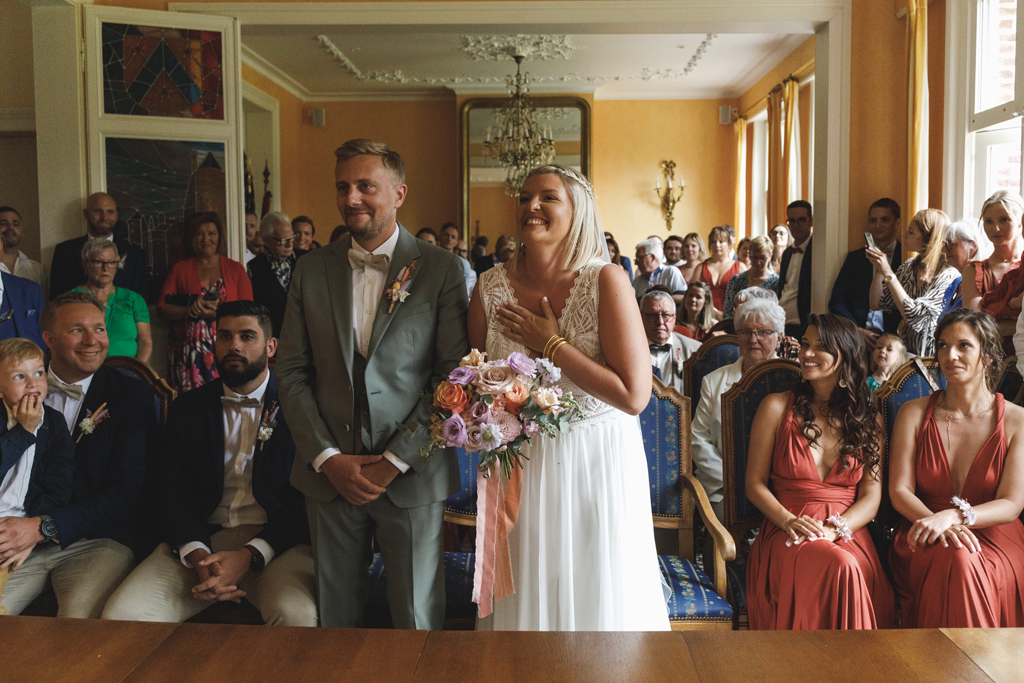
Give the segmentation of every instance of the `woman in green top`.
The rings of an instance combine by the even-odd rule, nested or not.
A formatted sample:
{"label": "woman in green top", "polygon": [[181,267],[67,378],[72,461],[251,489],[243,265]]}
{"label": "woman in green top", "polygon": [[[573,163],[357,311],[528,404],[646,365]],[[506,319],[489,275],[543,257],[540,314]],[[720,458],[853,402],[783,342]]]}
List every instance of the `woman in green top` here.
{"label": "woman in green top", "polygon": [[108,356],[130,356],[147,363],[153,350],[148,307],[143,298],[132,290],[113,286],[113,280],[121,262],[116,244],[112,241],[101,238],[87,240],[83,247],[82,254],[83,267],[87,275],[87,283],[72,290],[94,294],[106,307],[106,324],[109,343]]}

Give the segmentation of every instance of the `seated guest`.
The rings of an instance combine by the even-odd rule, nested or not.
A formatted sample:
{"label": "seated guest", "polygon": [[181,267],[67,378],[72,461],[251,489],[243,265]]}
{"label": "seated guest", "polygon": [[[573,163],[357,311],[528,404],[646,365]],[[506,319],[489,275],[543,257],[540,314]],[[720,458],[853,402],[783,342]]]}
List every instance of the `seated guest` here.
{"label": "seated guest", "polygon": [[72,292],[83,292],[95,296],[105,307],[106,330],[109,343],[108,355],[133,357],[143,362],[148,362],[152,351],[152,342],[148,307],[142,297],[134,291],[113,286],[114,275],[120,262],[116,244],[102,238],[88,240],[83,247],[82,260],[88,279],[85,285],[74,288]]}
{"label": "seated guest", "polygon": [[[896,311],[884,312],[870,308],[870,289],[875,270],[866,255],[867,246],[848,253],[832,289],[829,305],[829,312],[845,317],[857,325],[868,349],[872,348],[880,332],[896,333],[901,317]],[[901,209],[897,202],[887,197],[876,201],[869,207],[867,229],[877,247],[885,253],[891,269],[895,270],[902,262],[899,238],[901,222]]]}
{"label": "seated guest", "polygon": [[1008,273],[1019,269],[1024,248],[1024,237],[1022,233],[1022,217],[1024,213],[1024,200],[1018,193],[1007,190],[998,190],[984,202],[981,212],[981,223],[987,237],[993,245],[993,253],[986,259],[971,263],[963,269],[964,283],[964,307],[979,310],[982,304],[982,298],[997,287]]}
{"label": "seated guest", "polygon": [[890,563],[902,606],[903,626],[916,628],[965,627],[1024,627],[1024,529],[1018,516],[1024,508],[1024,410],[994,391],[1004,363],[998,330],[990,314],[961,308],[944,317],[936,331],[937,360],[947,383],[945,390],[904,404],[897,417],[890,447],[890,494],[893,506],[902,516],[890,553]]}
{"label": "seated guest", "polygon": [[713,315],[713,305],[709,286],[702,282],[691,282],[684,295],[683,302],[679,309],[681,316],[674,330],[683,336],[700,342],[704,340],[710,330],[717,322]]}
{"label": "seated guest", "polygon": [[893,595],[865,524],[874,518],[882,496],[880,453],[883,437],[881,419],[866,383],[865,347],[854,323],[837,315],[810,315],[800,352],[802,380],[791,391],[769,395],[760,404],[753,425],[746,472],[746,496],[766,516],[747,560],[747,595],[750,629],[863,629],[890,626]]}
{"label": "seated guest", "polygon": [[721,416],[721,396],[741,379],[743,373],[761,362],[776,357],[775,349],[785,324],[785,314],[776,302],[757,298],[743,304],[737,310],[735,321],[741,358],[734,363],[717,369],[703,378],[691,435],[692,456],[695,476],[703,485],[718,519],[724,519],[723,498],[723,446]]}
{"label": "seated guest", "polygon": [[676,319],[675,302],[667,291],[659,288],[648,291],[640,300],[640,306],[645,332],[649,343],[652,367],[658,371],[658,375],[665,385],[675,387],[681,394],[683,390],[683,363],[701,344],[674,331]]}
{"label": "seated guest", "polygon": [[[0,340],[18,337],[29,339],[46,351],[47,346],[43,338],[40,323],[45,301],[39,285],[29,280],[4,272],[0,272]],[[2,242],[0,242],[0,260],[3,259],[4,251]]]}
{"label": "seated guest", "polygon": [[486,255],[487,251],[487,247],[489,242],[486,236],[481,235],[476,238],[470,255],[470,261],[475,264],[476,260]]}
{"label": "seated guest", "polygon": [[[958,272],[962,272],[969,266],[971,261],[978,252],[979,248],[977,227],[974,221],[961,220],[951,223],[946,232],[946,241],[944,247],[947,263]],[[938,319],[941,320],[948,312],[962,307],[962,286],[963,278],[958,275],[948,287],[943,297],[943,307]]]}
{"label": "seated guest", "polygon": [[741,262],[749,268],[751,267],[750,256],[749,250],[751,241],[751,237],[743,237],[736,246],[736,260]]}
{"label": "seated guest", "polygon": [[[500,255],[505,248],[510,245],[515,246],[515,242],[514,238],[508,235],[500,235],[496,241],[494,253],[482,255],[474,260],[474,269],[478,276],[502,262],[500,259]],[[477,240],[477,246],[482,245],[486,250],[487,241],[486,237],[479,237]]]}
{"label": "seated guest", "polygon": [[895,273],[884,251],[868,248],[865,253],[875,268],[870,294],[870,308],[899,313],[902,318],[898,331],[910,356],[930,356],[934,354],[934,331],[947,289],[959,273],[947,264],[945,252],[946,234],[950,221],[946,214],[936,209],[924,209],[916,214],[908,226],[908,231],[903,241],[907,251],[917,252],[917,256],[904,262]]}
{"label": "seated guest", "polygon": [[683,238],[676,235],[671,235],[664,240],[663,246],[666,266],[670,266],[677,267],[684,263],[682,256],[683,244]]}
{"label": "seated guest", "polygon": [[[769,290],[759,287],[751,287],[737,293],[734,299],[736,309],[742,305],[754,299],[764,299],[778,305],[778,299],[774,291]],[[779,343],[776,349],[776,357],[786,359],[797,360],[800,344],[796,339],[781,332],[779,338]]]}
{"label": "seated guest", "polygon": [[297,258],[308,252],[293,247],[296,237],[293,228],[294,223],[284,213],[272,212],[263,217],[260,224],[260,233],[263,238],[265,249],[263,253],[251,261],[248,267],[248,273],[252,289],[252,300],[266,307],[270,312],[274,337],[279,337],[287,300],[287,294]]}
{"label": "seated guest", "polygon": [[247,265],[255,256],[263,251],[263,244],[258,232],[259,217],[254,212],[246,212],[245,219],[246,241],[246,253],[244,259],[244,265]]}
{"label": "seated guest", "polygon": [[626,271],[629,278],[632,282],[633,276],[632,267],[630,261],[626,256],[622,255],[618,243],[612,238],[606,238],[606,243],[608,250],[610,262],[620,266]]}
{"label": "seated guest", "polygon": [[318,624],[313,566],[304,498],[288,483],[296,449],[283,414],[279,409],[277,380],[267,361],[277,351],[266,308],[253,302],[235,301],[220,306],[215,353],[220,378],[179,397],[172,405],[166,432],[162,496],[163,526],[166,540],[134,570],[107,602],[103,619],[182,622],[218,601],[248,599],[271,625],[314,626]]}
{"label": "seated guest", "polygon": [[299,216],[292,220],[292,227],[294,235],[294,249],[298,252],[305,252],[321,246],[315,242],[315,227],[311,218],[307,216]]}
{"label": "seated guest", "polygon": [[11,572],[19,570],[39,542],[53,537],[52,512],[67,505],[71,496],[74,468],[74,445],[60,414],[43,404],[47,390],[43,354],[37,345],[26,339],[15,338],[0,341],[0,395],[6,411],[0,438],[0,549],[0,593],[3,597],[0,607],[0,615],[6,614],[7,595],[3,593]]}
{"label": "seated guest", "polygon": [[636,257],[635,261],[637,273],[633,281],[634,294],[638,300],[649,290],[657,286],[661,286],[671,293],[676,305],[681,305],[687,286],[678,268],[661,266],[663,255],[661,241],[656,238],[649,238],[636,245]]}
{"label": "seated guest", "polygon": [[424,227],[416,234],[416,238],[436,246],[438,237],[436,232],[432,229],[428,227]]}
{"label": "seated guest", "polygon": [[773,272],[781,273],[781,262],[782,256],[787,248],[791,246],[793,241],[788,228],[785,224],[779,224],[775,225],[769,232],[768,236],[773,245],[772,266]]}
{"label": "seated guest", "polygon": [[725,319],[733,318],[734,298],[737,293],[750,287],[758,287],[775,292],[778,280],[778,276],[772,272],[770,266],[772,250],[771,242],[765,237],[761,236],[748,241],[748,247],[749,256],[747,263],[749,270],[739,273],[731,278],[726,288],[723,314]]}
{"label": "seated guest", "polygon": [[49,392],[44,402],[64,419],[61,433],[70,433],[75,455],[73,486],[69,504],[48,511],[52,518],[46,526],[22,539],[35,547],[25,564],[12,574],[2,599],[9,613],[18,614],[51,584],[56,594],[59,617],[98,618],[108,597],[132,569],[136,551],[145,542],[150,520],[140,512],[150,440],[157,430],[153,391],[144,383],[103,365],[108,347],[103,306],[94,296],[71,291],[51,301],[44,312],[43,331],[52,355],[47,380]]}
{"label": "seated guest", "polygon": [[705,260],[693,279],[707,283],[711,289],[716,318],[722,319],[725,302],[726,289],[731,278],[747,269],[746,265],[738,261],[734,261],[731,256],[733,245],[730,236],[730,230],[725,226],[717,226],[710,231],[709,242],[711,257]]}
{"label": "seated guest", "polygon": [[[442,226],[438,239],[438,246],[456,254],[462,263],[466,279],[467,291],[471,295],[477,281],[477,275],[467,260],[468,250],[465,243],[459,240],[460,233],[456,224],[449,222]],[[459,246],[463,247],[460,251]]]}
{"label": "seated guest", "polygon": [[690,283],[699,274],[703,261],[708,258],[707,250],[702,237],[697,232],[693,232],[683,237],[682,262],[677,265],[683,275],[685,282]]}
{"label": "seated guest", "polygon": [[40,262],[30,259],[20,248],[24,227],[22,219],[18,211],[11,207],[0,206],[0,241],[4,247],[3,258],[0,262],[0,271],[8,273],[35,282],[45,292],[47,287],[45,270]]}
{"label": "seated guest", "polygon": [[867,380],[867,385],[871,391],[878,391],[883,383],[890,378],[894,370],[907,362],[908,358],[904,344],[898,335],[887,333],[883,333],[877,338],[875,346],[870,355],[870,365],[869,369],[871,373]]}
{"label": "seated guest", "polygon": [[81,252],[85,242],[92,237],[115,241],[122,261],[115,275],[114,286],[131,289],[145,298],[149,295],[149,281],[145,255],[141,248],[115,236],[114,230],[118,217],[116,202],[107,193],[95,193],[88,198],[84,215],[87,222],[87,235],[56,244],[50,270],[50,299],[54,298],[87,281],[87,276],[81,265]]}

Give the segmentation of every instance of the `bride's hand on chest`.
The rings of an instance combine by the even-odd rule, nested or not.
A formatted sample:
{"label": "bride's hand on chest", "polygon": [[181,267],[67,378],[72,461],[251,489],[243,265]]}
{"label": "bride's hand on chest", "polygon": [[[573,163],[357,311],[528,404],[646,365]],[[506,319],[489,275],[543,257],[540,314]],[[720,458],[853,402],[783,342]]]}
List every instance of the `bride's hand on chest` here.
{"label": "bride's hand on chest", "polygon": [[497,314],[502,326],[502,334],[512,341],[520,343],[539,356],[550,339],[559,333],[557,319],[547,298],[543,297],[540,302],[543,315],[537,315],[522,306],[508,302],[498,309]]}

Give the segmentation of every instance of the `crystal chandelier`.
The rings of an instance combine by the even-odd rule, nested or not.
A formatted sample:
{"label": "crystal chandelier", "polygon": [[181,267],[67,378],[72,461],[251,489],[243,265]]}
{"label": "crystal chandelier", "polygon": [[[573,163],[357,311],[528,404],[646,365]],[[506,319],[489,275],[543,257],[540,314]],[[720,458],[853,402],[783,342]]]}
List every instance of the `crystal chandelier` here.
{"label": "crystal chandelier", "polygon": [[518,70],[514,76],[508,75],[506,79],[510,98],[496,114],[497,130],[492,138],[492,129],[488,127],[483,148],[484,157],[490,159],[492,163],[506,169],[505,190],[508,195],[517,197],[529,171],[538,166],[551,163],[556,155],[551,127],[543,129],[537,125],[537,112],[530,100],[529,93],[528,74],[524,75],[520,72],[523,55],[514,55]]}

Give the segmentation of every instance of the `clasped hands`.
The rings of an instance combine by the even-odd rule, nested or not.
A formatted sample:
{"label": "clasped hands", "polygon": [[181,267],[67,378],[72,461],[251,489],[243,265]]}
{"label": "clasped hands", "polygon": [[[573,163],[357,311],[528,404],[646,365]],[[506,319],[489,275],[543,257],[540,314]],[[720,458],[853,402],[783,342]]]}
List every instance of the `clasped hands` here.
{"label": "clasped hands", "polygon": [[505,336],[511,340],[522,344],[529,349],[540,354],[551,337],[559,334],[557,320],[547,297],[542,297],[541,302],[543,316],[536,315],[525,308],[516,304],[508,303],[498,309],[498,316],[504,326],[502,331]]}
{"label": "clasped hands", "polygon": [[839,537],[838,531],[832,525],[826,526],[825,522],[814,519],[806,515],[794,516],[780,527],[789,537],[785,545],[790,546],[798,545],[805,541],[824,540],[835,542]]}
{"label": "clasped hands", "polygon": [[190,304],[187,310],[189,316],[195,318],[206,318],[210,319],[215,317],[220,303],[219,299],[217,300],[209,300],[199,297]]}
{"label": "clasped hands", "polygon": [[326,459],[321,466],[321,470],[327,477],[336,490],[351,504],[359,506],[376,500],[400,472],[397,467],[381,455],[358,455],[336,454]]}
{"label": "clasped hands", "polygon": [[913,524],[908,532],[907,539],[910,549],[913,553],[920,547],[934,544],[939,541],[943,546],[948,548],[951,544],[958,549],[966,548],[972,553],[981,551],[980,542],[970,529],[962,524],[963,519],[959,509],[947,509],[918,520]]}
{"label": "clasped hands", "polygon": [[246,592],[238,588],[238,584],[249,570],[251,554],[245,547],[234,551],[223,551],[211,554],[201,547],[187,554],[186,558],[198,575],[199,582],[192,590],[193,596],[198,599],[210,602],[227,601],[239,602]]}

